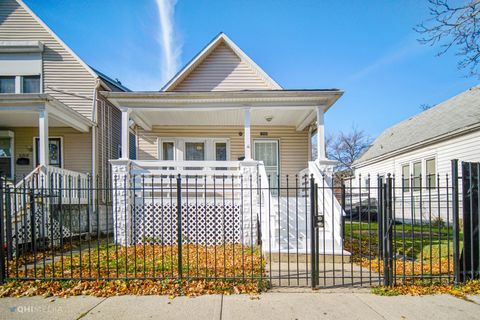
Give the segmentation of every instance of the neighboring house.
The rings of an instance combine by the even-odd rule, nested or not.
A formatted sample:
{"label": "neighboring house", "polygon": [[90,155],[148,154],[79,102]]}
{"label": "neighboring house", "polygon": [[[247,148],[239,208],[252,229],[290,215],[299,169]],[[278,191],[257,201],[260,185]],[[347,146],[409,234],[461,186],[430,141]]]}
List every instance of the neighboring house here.
{"label": "neighboring house", "polygon": [[361,176],[365,179],[368,174],[375,175],[395,174],[397,178],[402,176],[417,178],[422,177],[423,182],[435,185],[436,175],[444,176],[451,173],[451,159],[457,159],[464,161],[478,161],[480,157],[480,86],[476,86],[433,107],[395,125],[385,130],[360,157],[353,165],[356,178]]}
{"label": "neighboring house", "polygon": [[[384,177],[388,174],[395,175],[396,193],[398,197],[418,197],[419,191],[423,189],[423,197],[435,197],[439,186],[442,194],[446,192],[447,174],[449,178],[449,188],[451,188],[452,159],[469,162],[478,162],[480,158],[480,86],[476,86],[433,107],[395,125],[385,130],[372,144],[353,165],[356,187],[360,184],[364,189],[368,184],[367,180],[370,175],[371,186],[377,185],[377,176]],[[447,200],[445,197],[445,203],[439,204],[445,206]]]}
{"label": "neighboring house", "polygon": [[[201,201],[202,211],[198,206],[188,207],[189,211],[218,219],[226,215],[237,235],[230,241],[239,241],[237,230],[249,230],[248,243],[256,242],[261,227],[263,238],[271,234],[271,250],[293,250],[292,243],[296,243],[296,248],[307,250],[311,243],[307,234],[310,227],[308,192],[309,178],[312,174],[320,185],[327,186],[331,183],[322,174],[332,169],[333,162],[325,157],[324,114],[344,93],[337,89],[284,89],[276,82],[223,33],[218,35],[158,92],[133,92],[86,64],[70,49],[20,0],[9,0],[0,2],[0,133],[2,137],[2,170],[11,176],[28,176],[16,186],[36,187],[31,173],[56,173],[52,203],[62,206],[68,203],[83,206],[78,212],[78,222],[83,216],[96,217],[109,233],[115,223],[115,242],[128,245],[151,239],[174,242],[173,233],[167,235],[154,228],[156,216],[174,223],[172,195],[178,194]],[[329,188],[325,188],[319,196],[325,221],[322,246],[327,246],[330,253],[341,253],[340,225],[342,210]],[[203,192],[188,190],[177,192],[172,183],[178,174],[187,179],[198,175],[204,177]],[[219,182],[227,178],[234,180],[228,187],[231,192],[228,198],[217,190]],[[310,136],[316,131],[317,154],[312,157]],[[28,205],[19,197],[15,203],[16,212],[21,212]],[[207,233],[217,237],[218,221],[208,227]],[[100,193],[91,188],[97,181],[102,188]],[[103,204],[99,209],[93,204],[100,199]],[[68,191],[75,190],[74,197],[64,189],[68,185]],[[100,179],[89,179],[85,172]],[[223,205],[218,204],[218,197],[223,197]],[[88,230],[95,222],[87,222]],[[303,222],[300,227],[298,220],[299,215]],[[27,218],[22,224],[28,226]]]}
{"label": "neighboring house", "polygon": [[40,165],[47,165],[75,172],[99,175],[104,179],[108,172],[108,160],[118,158],[120,141],[120,112],[98,93],[102,91],[129,91],[124,86],[89,66],[83,61],[43,22],[21,1],[11,0],[2,0],[0,4],[0,171],[12,178],[20,180]]}

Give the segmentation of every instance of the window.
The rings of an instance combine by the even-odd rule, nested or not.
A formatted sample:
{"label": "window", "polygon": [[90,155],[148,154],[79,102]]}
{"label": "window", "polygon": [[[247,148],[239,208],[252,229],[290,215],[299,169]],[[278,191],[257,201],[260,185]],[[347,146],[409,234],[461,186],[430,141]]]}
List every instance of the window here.
{"label": "window", "polygon": [[15,93],[15,76],[1,76],[0,79],[0,93]]}
{"label": "window", "polygon": [[174,160],[175,158],[174,153],[175,155],[175,147],[174,142],[163,142],[162,145],[162,160]]}
{"label": "window", "polygon": [[403,185],[402,183],[403,191],[404,192],[409,192],[410,190],[410,164],[406,164],[402,166],[402,179]]}
{"label": "window", "polygon": [[433,159],[430,159],[426,160],[425,164],[426,168],[426,175],[427,187],[431,188],[435,188],[436,186],[436,165],[434,157]]}
{"label": "window", "polygon": [[22,79],[22,93],[40,93],[40,76],[38,75],[36,76],[23,76]]}
{"label": "window", "polygon": [[226,161],[227,159],[227,143],[225,142],[216,142],[215,145],[215,160],[218,161]]}
{"label": "window", "polygon": [[185,142],[185,160],[188,160],[201,161],[205,160],[205,143],[203,142]]}
{"label": "window", "polygon": [[421,186],[421,182],[422,166],[421,161],[419,161],[413,163],[413,187],[415,191],[416,191],[420,190]]}

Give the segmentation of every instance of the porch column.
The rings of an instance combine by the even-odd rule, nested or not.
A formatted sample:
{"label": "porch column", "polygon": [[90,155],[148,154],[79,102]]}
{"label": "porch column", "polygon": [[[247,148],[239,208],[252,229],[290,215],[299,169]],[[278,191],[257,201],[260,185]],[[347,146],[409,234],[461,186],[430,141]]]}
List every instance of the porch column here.
{"label": "porch column", "polygon": [[322,106],[317,106],[317,156],[317,160],[324,160],[326,159],[325,146],[325,142],[324,121],[324,111]]}
{"label": "porch column", "polygon": [[130,113],[130,109],[128,108],[121,108],[122,115],[121,136],[121,159],[125,159],[123,160],[129,159],[129,127]]}
{"label": "porch column", "polygon": [[250,123],[250,114],[251,110],[249,107],[244,109],[244,152],[245,160],[252,160],[251,145]]}
{"label": "porch column", "polygon": [[49,165],[49,138],[48,109],[46,108],[43,110],[39,111],[39,124],[38,128],[39,132],[39,165]]}

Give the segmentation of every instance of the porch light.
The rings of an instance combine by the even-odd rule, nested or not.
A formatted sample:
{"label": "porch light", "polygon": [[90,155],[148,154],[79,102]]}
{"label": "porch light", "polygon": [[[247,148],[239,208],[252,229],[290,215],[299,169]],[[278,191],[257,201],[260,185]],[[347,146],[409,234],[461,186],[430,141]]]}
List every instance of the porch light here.
{"label": "porch light", "polygon": [[271,115],[267,115],[266,117],[265,115],[265,119],[267,122],[271,122],[273,120],[273,116]]}

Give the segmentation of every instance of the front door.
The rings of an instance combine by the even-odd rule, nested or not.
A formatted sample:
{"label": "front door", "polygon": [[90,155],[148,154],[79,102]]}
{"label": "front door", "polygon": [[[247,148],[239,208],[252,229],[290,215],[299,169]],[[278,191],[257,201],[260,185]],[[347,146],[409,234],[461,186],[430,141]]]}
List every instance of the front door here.
{"label": "front door", "polygon": [[[49,165],[57,167],[62,167],[62,149],[61,138],[49,138]],[[39,147],[39,138],[35,138],[35,166],[36,168],[39,164],[40,160],[39,151],[38,153]]]}
{"label": "front door", "polygon": [[279,160],[279,145],[278,140],[266,139],[260,139],[258,140],[254,140],[254,159],[258,161],[263,161],[267,175],[270,181],[270,188],[278,188]]}

